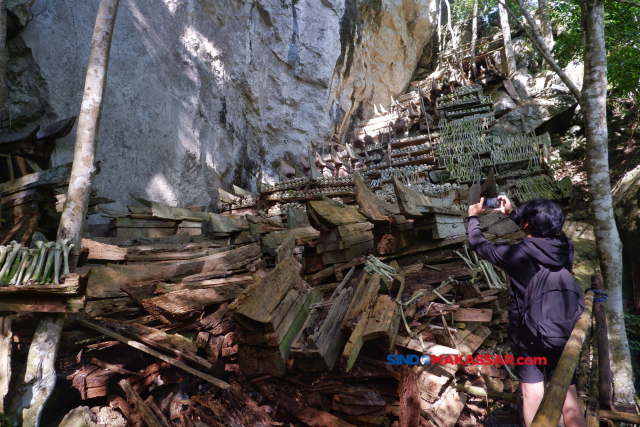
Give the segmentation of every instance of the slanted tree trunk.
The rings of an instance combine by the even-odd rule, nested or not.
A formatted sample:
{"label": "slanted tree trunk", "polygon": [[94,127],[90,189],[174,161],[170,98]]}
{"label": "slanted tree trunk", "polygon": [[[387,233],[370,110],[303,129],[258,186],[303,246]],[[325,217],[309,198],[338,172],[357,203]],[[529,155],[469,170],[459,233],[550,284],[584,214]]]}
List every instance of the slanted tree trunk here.
{"label": "slanted tree trunk", "polygon": [[478,0],[474,0],[473,14],[472,21],[472,34],[470,52],[470,56],[471,62],[470,64],[471,68],[471,72],[474,78],[477,78],[476,61],[475,48],[477,36],[477,24],[478,4]]}
{"label": "slanted tree trunk", "polygon": [[509,17],[505,8],[503,4],[499,0],[498,8],[499,10],[500,22],[503,34],[504,51],[505,53],[507,69],[507,73],[509,77],[513,75],[517,68],[514,51],[511,40],[511,33],[509,21]]}
{"label": "slanted tree trunk", "polygon": [[584,39],[584,79],[582,91],[582,104],[587,150],[586,168],[588,179],[589,200],[592,208],[597,251],[608,297],[607,302],[607,319],[611,364],[614,380],[614,403],[631,405],[634,401],[634,391],[630,353],[623,315],[622,284],[622,246],[615,221],[610,183],[608,151],[608,133],[606,117],[607,77],[607,66],[604,33],[604,0],[582,0],[581,4]]}
{"label": "slanted tree trunk", "polygon": [[74,158],[67,195],[62,214],[58,231],[58,240],[69,239],[75,246],[77,251],[80,247],[83,226],[86,219],[89,198],[96,170],[95,162],[97,142],[108,67],[112,36],[119,0],[101,0],[94,29],[89,61],[80,113],[78,123]]}
{"label": "slanted tree trunk", "polygon": [[607,302],[607,312],[608,332],[614,387],[614,404],[630,404],[634,402],[634,392],[630,351],[624,323],[624,311],[622,301],[622,246],[615,222],[609,175],[608,148],[608,134],[606,118],[607,70],[604,30],[604,7],[603,0],[581,0],[582,26],[582,38],[584,46],[584,82],[580,93],[575,85],[562,70],[550,54],[535,22],[527,11],[522,0],[517,0],[521,11],[534,32],[534,37],[524,31],[561,79],[580,103],[583,112],[587,152],[586,164],[590,204],[592,208],[597,252],[608,297]]}
{"label": "slanted tree trunk", "polygon": [[0,0],[0,119],[3,108],[3,100],[4,102],[3,94],[5,71],[5,59],[7,27],[7,19],[6,4],[6,0]]}
{"label": "slanted tree trunk", "polygon": [[37,427],[44,407],[56,384],[55,361],[60,341],[60,337],[64,321],[64,314],[50,314],[40,318],[30,347],[24,372],[19,377],[15,386],[9,396],[8,415],[15,424],[20,425],[18,420],[22,419],[21,427]]}

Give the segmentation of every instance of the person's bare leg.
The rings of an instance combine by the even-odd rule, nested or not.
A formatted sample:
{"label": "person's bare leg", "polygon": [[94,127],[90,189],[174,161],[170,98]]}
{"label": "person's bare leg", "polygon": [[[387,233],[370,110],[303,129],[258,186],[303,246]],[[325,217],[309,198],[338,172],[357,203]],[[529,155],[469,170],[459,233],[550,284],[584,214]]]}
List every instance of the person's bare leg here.
{"label": "person's bare leg", "polygon": [[564,421],[565,427],[586,427],[586,421],[579,405],[578,397],[576,387],[575,385],[571,385],[568,390],[562,412]]}
{"label": "person's bare leg", "polygon": [[525,425],[529,427],[535,415],[544,395],[544,382],[541,381],[536,383],[521,383],[523,400],[523,414]]}

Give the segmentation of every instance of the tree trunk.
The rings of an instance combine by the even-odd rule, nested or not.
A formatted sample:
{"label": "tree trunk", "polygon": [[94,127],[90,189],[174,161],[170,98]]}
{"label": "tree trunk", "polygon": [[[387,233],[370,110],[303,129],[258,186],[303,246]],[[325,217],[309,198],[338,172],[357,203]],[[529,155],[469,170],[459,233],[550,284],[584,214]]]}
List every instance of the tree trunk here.
{"label": "tree trunk", "polygon": [[472,34],[470,52],[470,56],[471,62],[470,64],[471,68],[471,72],[475,80],[476,76],[477,77],[475,48],[477,36],[477,24],[478,4],[478,0],[474,0],[473,14],[472,21]]}
{"label": "tree trunk", "polygon": [[[92,42],[83,98],[79,117],[74,158],[68,190],[58,231],[57,240],[69,239],[78,252],[81,245],[82,231],[88,208],[88,203],[95,172],[95,155],[110,51],[112,36],[119,0],[100,0]],[[54,362],[59,345],[65,315],[54,314],[40,315],[33,342],[29,350],[26,372],[17,382],[11,396],[10,414],[16,420],[22,418],[22,427],[38,427],[43,408],[55,387],[56,375]],[[77,260],[77,255],[70,259],[73,268]]]}
{"label": "tree trunk", "polygon": [[1,116],[3,108],[3,100],[4,102],[3,93],[5,73],[5,59],[7,27],[7,23],[6,0],[0,0],[0,126],[2,125],[1,120]]}
{"label": "tree trunk", "polygon": [[612,369],[614,378],[614,404],[631,404],[634,400],[634,392],[630,354],[623,316],[622,283],[622,246],[616,225],[614,216],[609,173],[608,148],[608,134],[606,116],[607,78],[607,67],[604,34],[604,0],[583,0],[581,7],[583,15],[584,51],[584,81],[582,91],[582,104],[587,150],[586,166],[588,177],[589,198],[593,216],[597,251],[608,297],[606,304]]}
{"label": "tree trunk", "polygon": [[443,46],[442,25],[442,0],[439,0],[437,6],[437,11],[438,27],[437,32],[438,30],[438,53],[440,54],[443,50]]}
{"label": "tree trunk", "polygon": [[511,32],[509,22],[509,18],[506,10],[500,1],[497,8],[499,8],[500,22],[503,34],[504,50],[506,59],[507,67],[507,73],[510,78],[515,72],[517,67],[515,59],[515,55],[511,41]]}
{"label": "tree trunk", "polygon": [[548,0],[539,0],[539,8],[538,8],[541,26],[541,30],[544,41],[549,51],[552,51],[555,44],[552,29],[550,16],[550,12],[548,4]]}
{"label": "tree trunk", "polygon": [[522,0],[517,0],[521,11],[531,26],[536,37],[526,34],[574,95],[578,98],[583,112],[587,152],[586,165],[591,208],[593,212],[596,246],[605,286],[608,295],[607,304],[607,321],[614,386],[614,404],[631,404],[634,400],[634,392],[630,352],[624,322],[622,298],[622,246],[615,222],[609,176],[608,147],[608,134],[606,118],[607,70],[604,34],[604,6],[602,0],[582,0],[581,9],[582,17],[582,37],[584,48],[584,80],[581,94],[577,94],[577,87],[559,67],[550,54],[541,36],[539,29],[527,11]]}
{"label": "tree trunk", "polygon": [[447,23],[448,29],[452,39],[452,45],[453,55],[459,70],[461,74],[461,84],[465,82],[466,78],[459,56],[457,41],[457,39],[453,31],[451,20],[452,16],[451,15],[451,9],[449,0],[444,0],[447,7],[448,20]]}
{"label": "tree trunk", "polygon": [[34,337],[30,346],[25,370],[18,379],[16,388],[10,394],[10,402],[7,406],[8,410],[8,415],[15,423],[22,419],[21,427],[37,427],[44,407],[56,384],[55,360],[57,355],[65,314],[54,314],[41,317],[35,332]]}
{"label": "tree trunk", "polygon": [[83,97],[78,123],[73,165],[67,195],[62,214],[58,231],[58,240],[68,238],[75,246],[77,252],[80,248],[82,230],[87,214],[89,197],[96,170],[95,165],[96,149],[108,67],[112,36],[119,0],[101,0],[95,24]]}
{"label": "tree trunk", "polygon": [[12,329],[11,331],[12,316],[7,316],[3,317],[0,317],[0,412],[5,412],[4,400],[8,394],[11,375],[11,360],[12,338]]}

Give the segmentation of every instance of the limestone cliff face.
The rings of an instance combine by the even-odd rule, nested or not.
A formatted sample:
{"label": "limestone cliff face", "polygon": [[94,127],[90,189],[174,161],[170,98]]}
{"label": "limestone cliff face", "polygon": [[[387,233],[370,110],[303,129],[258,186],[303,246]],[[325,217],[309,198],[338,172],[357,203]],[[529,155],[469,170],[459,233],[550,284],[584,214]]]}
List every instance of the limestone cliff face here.
{"label": "limestone cliff face", "polygon": [[[403,93],[435,25],[435,0],[299,0],[293,7],[290,0],[221,1],[207,0],[121,0],[115,27],[99,141],[98,159],[101,163],[101,173],[96,177],[95,188],[100,194],[117,200],[116,209],[132,203],[130,193],[175,206],[198,204],[210,205],[216,200],[216,187],[235,184],[255,189],[256,180],[270,181],[276,176],[279,159],[297,159],[312,144],[317,147],[330,140],[341,140],[354,114],[364,117],[372,116],[372,102],[389,106],[389,97]],[[48,119],[78,115],[98,0],[36,0],[31,9],[33,17],[17,35],[31,52],[38,77],[46,81],[49,105],[38,107]],[[76,130],[59,142],[51,161],[55,165],[71,161]],[[16,78],[7,94],[7,104],[21,96],[21,79]]]}

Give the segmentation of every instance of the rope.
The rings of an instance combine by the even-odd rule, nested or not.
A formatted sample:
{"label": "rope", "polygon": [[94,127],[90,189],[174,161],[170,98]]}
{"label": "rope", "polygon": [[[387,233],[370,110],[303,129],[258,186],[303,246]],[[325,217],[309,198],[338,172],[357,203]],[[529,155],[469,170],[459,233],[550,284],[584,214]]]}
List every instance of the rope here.
{"label": "rope", "polygon": [[608,296],[606,292],[601,290],[599,290],[592,288],[590,288],[585,291],[585,293],[590,290],[594,292],[594,302],[604,302],[607,300]]}

